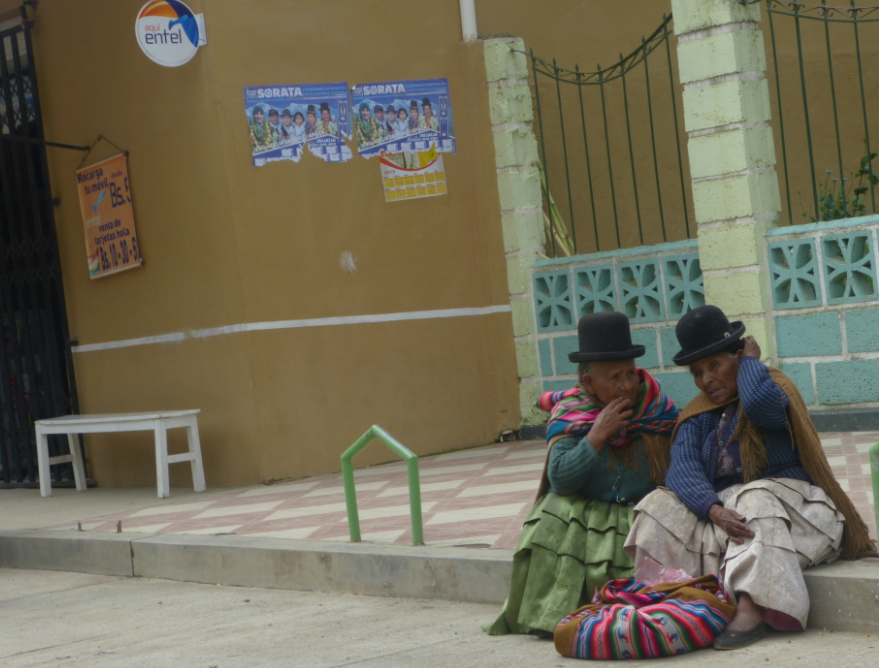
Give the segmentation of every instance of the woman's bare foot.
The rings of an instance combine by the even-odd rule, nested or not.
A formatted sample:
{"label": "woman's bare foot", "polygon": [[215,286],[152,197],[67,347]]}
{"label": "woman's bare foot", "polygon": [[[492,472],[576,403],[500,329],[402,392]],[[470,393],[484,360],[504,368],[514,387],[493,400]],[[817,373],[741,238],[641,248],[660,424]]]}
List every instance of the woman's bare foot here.
{"label": "woman's bare foot", "polygon": [[737,613],[727,627],[727,630],[741,632],[750,630],[763,622],[765,610],[763,607],[757,605],[747,593],[737,593]]}

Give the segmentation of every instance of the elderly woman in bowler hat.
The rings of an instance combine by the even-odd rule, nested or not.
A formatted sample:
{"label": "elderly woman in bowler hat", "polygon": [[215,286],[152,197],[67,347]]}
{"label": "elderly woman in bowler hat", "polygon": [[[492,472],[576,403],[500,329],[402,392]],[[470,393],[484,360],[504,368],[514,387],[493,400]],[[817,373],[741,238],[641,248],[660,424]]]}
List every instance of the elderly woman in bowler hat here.
{"label": "elderly woman in bowler hat", "polygon": [[873,548],[862,519],[832,474],[815,429],[796,386],[787,376],[760,363],[761,349],[753,337],[743,337],[746,328],[741,321],[730,322],[719,307],[708,305],[691,310],[677,323],[676,336],[682,349],[673,359],[679,366],[687,366],[701,393],[684,408],[674,438],[665,485],[645,498],[635,509],[635,520],[624,548],[635,562],[636,578],[643,567],[659,565],[684,571],[689,577],[718,574],[738,607],[728,627],[714,640],[714,649],[738,649],[764,637],[767,624],[779,630],[804,630],[810,603],[801,570],[806,567],[835,560],[841,553],[849,559]]}
{"label": "elderly woman in bowler hat", "polygon": [[585,315],[578,324],[579,351],[569,354],[570,361],[579,364],[577,386],[565,391],[545,393],[537,404],[551,414],[547,427],[548,455],[536,502],[526,521],[515,555],[510,593],[499,618],[485,630],[490,634],[529,633],[551,636],[558,621],[592,599],[595,589],[610,580],[632,576],[632,564],[622,547],[631,524],[634,504],[661,484],[668,464],[670,436],[679,412],[654,378],[635,366],[634,359],[645,354],[645,347],[632,344],[628,319],[622,313],[608,312]]}

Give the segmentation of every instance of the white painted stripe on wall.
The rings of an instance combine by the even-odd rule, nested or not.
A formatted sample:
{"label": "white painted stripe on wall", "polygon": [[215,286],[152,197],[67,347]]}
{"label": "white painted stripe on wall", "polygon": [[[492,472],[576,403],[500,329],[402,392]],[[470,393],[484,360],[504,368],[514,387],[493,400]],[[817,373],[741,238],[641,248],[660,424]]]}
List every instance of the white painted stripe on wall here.
{"label": "white painted stripe on wall", "polygon": [[246,332],[326,326],[375,323],[474,316],[511,312],[510,305],[499,305],[486,307],[450,309],[336,317],[295,320],[271,321],[239,324],[220,327],[109,342],[80,345],[72,347],[72,352],[81,353],[145,345],[176,342],[192,338],[203,338],[222,335]]}

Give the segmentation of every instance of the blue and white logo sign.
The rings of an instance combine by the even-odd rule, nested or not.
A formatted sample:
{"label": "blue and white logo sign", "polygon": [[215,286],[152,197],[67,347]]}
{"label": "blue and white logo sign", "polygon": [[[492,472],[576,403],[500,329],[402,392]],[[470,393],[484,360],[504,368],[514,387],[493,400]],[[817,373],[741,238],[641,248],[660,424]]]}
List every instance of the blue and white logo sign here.
{"label": "blue and white logo sign", "polygon": [[176,67],[184,64],[193,58],[198,48],[206,43],[203,15],[195,15],[188,6],[178,0],[150,0],[140,11],[136,20],[136,35],[140,47],[149,58],[158,64],[169,67]]}

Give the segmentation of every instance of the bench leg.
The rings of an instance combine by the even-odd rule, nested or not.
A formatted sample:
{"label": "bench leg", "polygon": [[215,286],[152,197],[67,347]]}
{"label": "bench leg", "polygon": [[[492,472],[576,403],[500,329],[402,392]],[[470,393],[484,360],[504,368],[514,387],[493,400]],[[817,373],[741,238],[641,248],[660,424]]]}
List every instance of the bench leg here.
{"label": "bench leg", "polygon": [[154,431],[155,431],[156,462],[157,480],[158,498],[166,498],[170,496],[167,431],[165,420],[156,420]]}
{"label": "bench leg", "polygon": [[79,441],[78,434],[68,434],[69,451],[72,459],[72,463],[76,487],[77,491],[84,491],[87,487],[84,468],[83,456]]}
{"label": "bench leg", "polygon": [[49,461],[48,436],[42,432],[39,425],[35,426],[39,477],[41,496],[47,497],[52,495],[51,480],[51,469]]}
{"label": "bench leg", "polygon": [[199,434],[196,416],[192,416],[191,422],[186,428],[189,453],[192,455],[191,468],[194,492],[202,492],[206,491],[206,485],[201,454]]}

